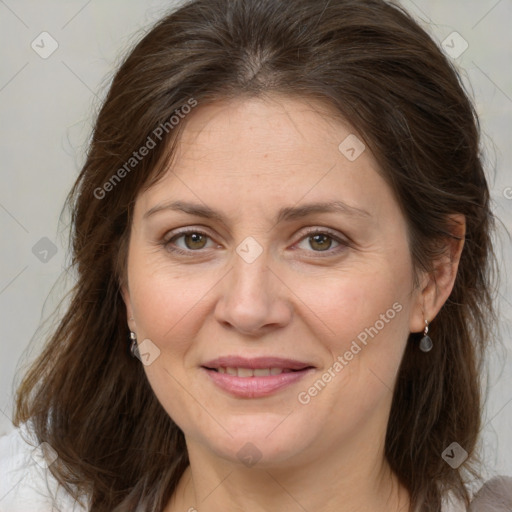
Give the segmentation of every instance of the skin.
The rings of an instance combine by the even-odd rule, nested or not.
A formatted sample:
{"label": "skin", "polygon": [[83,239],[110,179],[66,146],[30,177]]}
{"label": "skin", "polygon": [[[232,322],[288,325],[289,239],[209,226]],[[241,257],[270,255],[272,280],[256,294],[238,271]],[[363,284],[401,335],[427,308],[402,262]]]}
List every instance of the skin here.
{"label": "skin", "polygon": [[[140,194],[136,200],[129,247],[126,285],[122,287],[130,326],[140,342],[149,338],[161,354],[144,369],[157,398],[185,435],[190,463],[165,511],[234,511],[257,512],[270,510],[343,512],[408,510],[409,498],[384,458],[384,441],[395,378],[410,332],[420,332],[434,318],[452,290],[463,242],[451,244],[436,266],[435,277],[420,273],[420,285],[414,289],[412,264],[406,234],[406,222],[391,191],[377,171],[379,166],[368,148],[352,163],[337,147],[355,129],[325,114],[324,105],[276,95],[262,99],[240,99],[200,106],[190,114],[172,167],[156,185]],[[220,355],[262,356],[269,355],[298,359],[316,366],[312,374],[266,398],[236,398],[215,386],[199,366]],[[298,402],[298,393],[308,390],[365,329],[371,326],[397,302],[402,308],[307,405]],[[339,200],[369,213],[361,218],[340,213],[315,213],[299,219],[276,223],[274,217],[281,207]],[[176,199],[206,205],[221,212],[226,222],[165,209],[144,217],[150,210]],[[235,250],[250,235],[264,250],[251,264],[245,261]],[[262,458],[249,468],[236,453],[250,441]],[[200,230],[207,237],[174,237],[179,227]],[[316,242],[307,228],[335,235]],[[189,256],[175,254],[168,248],[177,247],[188,252]],[[464,236],[464,217],[458,216],[460,236]]]}

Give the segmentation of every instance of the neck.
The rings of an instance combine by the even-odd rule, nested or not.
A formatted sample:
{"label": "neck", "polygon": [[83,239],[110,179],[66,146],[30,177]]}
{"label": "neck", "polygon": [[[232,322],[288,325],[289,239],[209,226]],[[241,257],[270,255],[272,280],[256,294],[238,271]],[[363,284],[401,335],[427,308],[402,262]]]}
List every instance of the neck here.
{"label": "neck", "polygon": [[216,456],[200,445],[188,441],[187,446],[189,453],[190,465],[184,473],[165,512],[185,511],[218,512],[228,510],[250,512],[264,512],[271,510],[338,512],[407,512],[409,505],[409,497],[405,488],[401,485],[385,460],[381,449],[371,454],[369,447],[362,445],[345,447],[309,458],[310,462],[296,461],[287,465],[260,467],[246,467]]}

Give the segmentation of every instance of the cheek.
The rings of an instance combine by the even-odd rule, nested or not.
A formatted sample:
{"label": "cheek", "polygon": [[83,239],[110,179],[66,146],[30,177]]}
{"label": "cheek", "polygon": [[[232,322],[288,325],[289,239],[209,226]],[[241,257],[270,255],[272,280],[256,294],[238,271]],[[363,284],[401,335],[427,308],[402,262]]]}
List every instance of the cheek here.
{"label": "cheek", "polygon": [[[310,310],[309,316],[314,313],[324,326],[329,336],[344,342],[350,341],[375,324],[379,331],[390,330],[389,325],[403,322],[405,315],[401,314],[405,307],[404,300],[406,296],[406,288],[401,280],[397,280],[389,268],[382,267],[379,271],[373,267],[369,267],[363,272],[345,272],[335,276],[331,275],[322,279],[302,279],[295,289],[298,297],[306,297],[304,304],[305,308]],[[364,335],[359,338],[364,339]]]}
{"label": "cheek", "polygon": [[[191,279],[186,272],[178,272],[174,269],[159,264],[153,265],[146,260],[146,265],[139,264],[135,256],[132,261],[132,270],[129,276],[130,281],[130,296],[139,337],[149,338],[158,345],[165,345],[166,341],[172,338],[174,347],[179,351],[181,345],[179,332],[183,330],[183,326],[189,323],[191,319],[200,315],[202,300],[206,300],[208,292],[212,285],[207,277]],[[191,339],[190,334],[187,339]]]}
{"label": "cheek", "polygon": [[[339,424],[349,429],[364,422],[391,399],[397,372],[403,355],[408,333],[408,305],[405,301],[406,297],[405,287],[382,268],[380,272],[367,272],[357,275],[348,273],[321,287],[317,284],[310,288],[307,303],[309,318],[313,317],[311,310],[329,329],[329,334],[318,337],[315,342],[323,345],[324,352],[330,354],[325,359],[326,365],[322,372],[304,384],[299,400],[311,400],[312,407],[321,416],[326,407],[331,410],[333,428],[337,429]],[[306,285],[297,295],[306,293]]]}
{"label": "cheek", "polygon": [[187,372],[193,364],[189,356],[199,331],[206,301],[205,296],[212,285],[208,285],[206,277],[193,279],[168,267],[164,268],[160,265],[138,265],[134,256],[130,282],[130,293],[139,341],[148,338],[160,349],[160,353],[153,363],[144,367],[147,378],[157,398],[171,418],[183,429],[193,432],[196,422],[205,421],[189,396],[201,396],[201,392],[195,388],[187,379]]}
{"label": "cheek", "polygon": [[[329,380],[334,375],[331,383],[321,393],[321,401],[349,404],[363,415],[374,407],[393,387],[396,373],[401,361],[408,335],[409,287],[406,279],[396,279],[396,275],[405,275],[391,264],[382,263],[344,272],[326,279],[301,281],[301,288],[296,290],[299,297],[306,297],[302,315],[308,315],[310,325],[314,322],[324,329],[325,334],[317,337],[328,355],[326,370],[329,374],[324,377]],[[336,360],[338,364],[336,368],[332,366]]]}

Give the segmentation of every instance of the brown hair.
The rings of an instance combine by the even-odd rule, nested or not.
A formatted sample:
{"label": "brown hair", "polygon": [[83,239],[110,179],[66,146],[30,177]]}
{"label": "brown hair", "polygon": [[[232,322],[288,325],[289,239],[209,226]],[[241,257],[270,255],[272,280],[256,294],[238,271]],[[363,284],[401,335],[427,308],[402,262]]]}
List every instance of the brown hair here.
{"label": "brown hair", "polygon": [[[170,498],[188,462],[183,433],[163,409],[149,385],[140,362],[129,355],[126,310],[120,293],[134,202],[138,194],[163,172],[187,119],[158,139],[154,132],[191,100],[200,105],[216,100],[275,93],[319,100],[356,129],[375,156],[406,218],[414,269],[431,271],[451,232],[448,214],[463,213],[466,219],[466,238],[453,291],[430,328],[436,348],[427,354],[418,351],[417,344],[409,342],[398,374],[388,426],[385,453],[391,467],[411,494],[412,506],[421,505],[422,512],[439,511],[442,494],[448,489],[467,500],[464,470],[477,474],[472,467],[481,420],[480,373],[484,351],[496,320],[492,298],[493,254],[491,236],[494,221],[489,204],[489,192],[479,152],[479,127],[475,112],[452,65],[424,30],[400,7],[378,0],[197,0],[186,3],[157,23],[132,50],[116,74],[97,119],[87,159],[67,203],[72,212],[72,265],[78,275],[68,310],[43,351],[22,382],[17,395],[16,424],[31,420],[39,440],[48,442],[60,455],[51,472],[71,491],[90,493],[92,511],[130,511],[143,502],[146,510],[160,511]],[[454,471],[440,455],[455,440],[471,455],[464,465]],[[114,181],[113,176],[151,136],[156,146]]]}

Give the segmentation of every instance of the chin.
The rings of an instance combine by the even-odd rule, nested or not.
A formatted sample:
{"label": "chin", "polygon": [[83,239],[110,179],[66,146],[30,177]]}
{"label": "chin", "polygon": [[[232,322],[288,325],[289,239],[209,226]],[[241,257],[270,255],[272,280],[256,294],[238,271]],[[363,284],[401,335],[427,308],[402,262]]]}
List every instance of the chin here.
{"label": "chin", "polygon": [[[222,422],[227,431],[223,431],[222,436],[216,435],[212,438],[211,431],[201,434],[203,445],[207,445],[216,455],[229,461],[239,463],[248,467],[267,468],[293,464],[295,459],[312,443],[304,429],[297,425],[293,428],[289,417],[283,422],[282,416],[278,419],[266,413],[259,415],[247,415],[232,422]],[[285,426],[286,421],[290,422]],[[231,437],[227,432],[232,433]]]}

